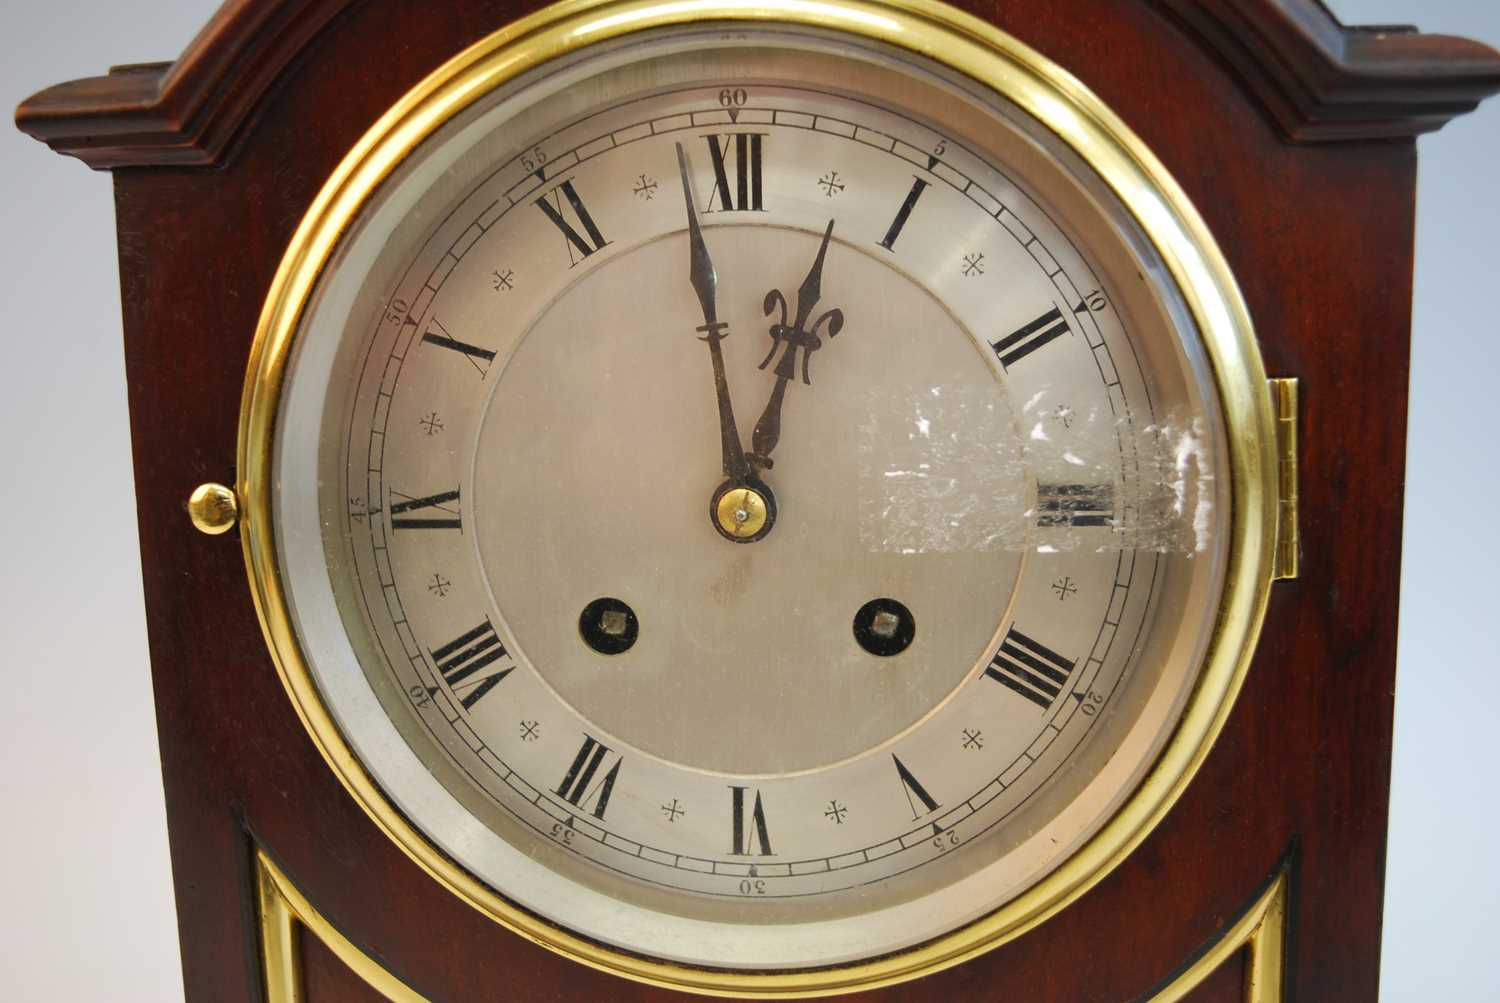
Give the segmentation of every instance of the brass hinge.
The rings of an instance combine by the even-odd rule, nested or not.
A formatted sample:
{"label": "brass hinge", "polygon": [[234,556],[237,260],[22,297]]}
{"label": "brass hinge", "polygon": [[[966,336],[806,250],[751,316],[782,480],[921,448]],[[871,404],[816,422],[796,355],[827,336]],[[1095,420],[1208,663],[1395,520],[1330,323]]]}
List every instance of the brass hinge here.
{"label": "brass hinge", "polygon": [[1276,416],[1277,451],[1279,470],[1279,506],[1273,575],[1273,580],[1288,580],[1298,578],[1300,538],[1298,515],[1298,425],[1299,419],[1298,380],[1294,378],[1273,378],[1268,381]]}

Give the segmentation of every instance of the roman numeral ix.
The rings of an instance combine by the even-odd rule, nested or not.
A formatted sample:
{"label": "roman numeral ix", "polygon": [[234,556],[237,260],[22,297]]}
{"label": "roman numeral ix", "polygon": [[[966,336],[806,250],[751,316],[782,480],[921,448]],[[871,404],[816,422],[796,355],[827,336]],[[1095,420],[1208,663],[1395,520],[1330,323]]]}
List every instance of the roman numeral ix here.
{"label": "roman numeral ix", "polygon": [[573,805],[587,810],[592,802],[592,814],[599,819],[604,819],[609,800],[620,772],[623,758],[616,755],[613,765],[595,785],[593,780],[612,750],[585,733],[585,739],[555,793]]}
{"label": "roman numeral ix", "polygon": [[484,622],[429,653],[438,672],[467,711],[471,710],[477,702],[498,685],[514,668],[508,668],[481,676],[480,672],[508,654],[487,618]]}
{"label": "roman numeral ix", "polygon": [[[460,490],[456,489],[424,497],[414,497],[392,490],[393,503],[389,506],[390,522],[392,529],[461,529],[461,516],[459,508]],[[403,515],[410,512],[419,512],[421,515]]]}
{"label": "roman numeral ix", "polygon": [[1076,664],[1011,627],[984,674],[1046,711],[1067,683]]}

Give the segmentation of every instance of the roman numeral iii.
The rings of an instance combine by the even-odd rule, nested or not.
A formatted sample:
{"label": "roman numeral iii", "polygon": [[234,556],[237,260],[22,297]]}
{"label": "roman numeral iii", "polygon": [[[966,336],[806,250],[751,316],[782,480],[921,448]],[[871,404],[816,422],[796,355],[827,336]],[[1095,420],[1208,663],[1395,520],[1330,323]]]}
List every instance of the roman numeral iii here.
{"label": "roman numeral iii", "polygon": [[986,669],[985,675],[1045,710],[1049,708],[1066,684],[1076,664],[1012,627]]}
{"label": "roman numeral iii", "polygon": [[1106,527],[1114,524],[1115,516],[1112,484],[1078,485],[1039,484],[1038,488],[1037,515],[1037,527],[1073,526],[1078,527]]}
{"label": "roman numeral iii", "polygon": [[571,804],[589,810],[592,803],[592,814],[599,819],[604,819],[609,800],[619,775],[623,758],[617,755],[611,768],[595,783],[594,778],[613,750],[585,733],[585,739],[555,793]]}
{"label": "roman numeral iii", "polygon": [[[552,223],[562,232],[567,244],[571,268],[609,243],[605,238],[573,186],[572,179],[567,179],[551,192],[535,200],[535,204]],[[583,231],[582,235],[568,218],[569,211]]]}
{"label": "roman numeral iii", "polygon": [[747,787],[732,786],[732,855],[756,855],[769,856],[773,853],[769,839],[765,813],[760,792],[755,790],[747,813]]}
{"label": "roman numeral iii", "polygon": [[442,646],[429,652],[439,673],[466,710],[470,710],[512,671],[511,667],[488,673],[482,671],[509,654],[487,618],[484,622]]}
{"label": "roman numeral iii", "polygon": [[[715,180],[715,186],[704,209],[705,213],[735,211],[764,211],[762,180],[762,155],[764,133],[735,133],[705,136],[709,149]],[[726,163],[732,157],[734,164],[734,180],[732,185]]]}

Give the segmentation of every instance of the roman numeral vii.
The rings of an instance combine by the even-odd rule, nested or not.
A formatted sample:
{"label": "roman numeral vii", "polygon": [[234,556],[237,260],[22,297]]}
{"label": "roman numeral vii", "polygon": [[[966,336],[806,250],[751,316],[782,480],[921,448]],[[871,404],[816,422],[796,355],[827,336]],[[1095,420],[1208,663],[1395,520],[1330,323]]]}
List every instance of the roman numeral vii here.
{"label": "roman numeral vii", "polygon": [[594,784],[594,778],[613,751],[585,733],[585,739],[555,793],[573,805],[587,809],[592,802],[592,814],[603,820],[613,790],[619,775],[623,759],[617,755],[611,768]]}

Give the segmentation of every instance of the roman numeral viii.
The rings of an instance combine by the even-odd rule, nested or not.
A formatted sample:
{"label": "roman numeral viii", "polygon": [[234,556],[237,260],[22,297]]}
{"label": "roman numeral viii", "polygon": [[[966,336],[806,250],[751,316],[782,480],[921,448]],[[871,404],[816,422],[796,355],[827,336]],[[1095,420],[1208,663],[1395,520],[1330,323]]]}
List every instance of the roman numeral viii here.
{"label": "roman numeral viii", "polygon": [[[556,189],[535,200],[535,204],[552,223],[560,230],[565,238],[572,267],[610,243],[604,237],[573,186],[571,178],[562,182]],[[568,217],[569,210],[585,233],[580,234]]]}
{"label": "roman numeral viii", "polygon": [[1007,369],[1035,351],[1069,331],[1069,325],[1055,306],[1046,313],[1004,338],[992,343],[991,347],[999,359],[1003,368]]}
{"label": "roman numeral viii", "polygon": [[439,673],[466,710],[470,710],[512,671],[513,667],[487,673],[482,671],[509,654],[487,619],[479,625],[429,653]]}
{"label": "roman numeral viii", "polygon": [[[764,133],[735,133],[719,135],[712,134],[704,137],[708,144],[716,185],[703,212],[752,211],[764,211],[762,181],[762,154]],[[731,149],[734,163],[734,184],[731,185],[727,165]]]}
{"label": "roman numeral viii", "polygon": [[616,755],[613,764],[597,783],[593,782],[596,775],[611,754],[612,750],[585,733],[585,739],[555,793],[571,804],[588,810],[592,802],[592,814],[599,819],[604,819],[609,800],[620,772],[623,758]]}
{"label": "roman numeral viii", "polygon": [[1076,664],[1011,627],[984,674],[1045,710],[1049,708],[1067,682]]}
{"label": "roman numeral viii", "polygon": [[[414,497],[392,490],[392,502],[389,507],[391,527],[396,530],[407,529],[461,529],[460,490],[456,488],[425,497]],[[406,515],[413,512],[421,514]]]}
{"label": "roman numeral viii", "polygon": [[[769,840],[766,820],[761,795],[758,790],[753,791],[753,800],[747,814],[747,787],[732,786],[732,855],[756,855],[769,856],[773,853]],[[754,849],[758,843],[759,849]]]}

